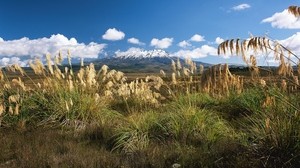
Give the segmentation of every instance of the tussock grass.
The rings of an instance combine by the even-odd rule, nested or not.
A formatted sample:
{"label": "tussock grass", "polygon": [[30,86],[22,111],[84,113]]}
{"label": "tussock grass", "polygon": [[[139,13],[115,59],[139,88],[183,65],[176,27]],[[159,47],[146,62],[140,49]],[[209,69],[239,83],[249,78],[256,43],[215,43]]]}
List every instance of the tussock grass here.
{"label": "tussock grass", "polygon": [[[37,59],[30,63],[34,77],[17,65],[12,65],[0,70],[0,150],[0,167],[174,167],[178,166],[187,167],[295,167],[300,164],[300,119],[299,68],[295,71],[292,66],[297,64],[289,56],[299,59],[296,55],[279,43],[265,37],[252,37],[246,40],[236,39],[227,40],[220,44],[218,51],[220,55],[229,53],[242,56],[244,60],[249,66],[250,74],[244,76],[231,73],[227,64],[220,64],[205,68],[197,65],[188,57],[183,64],[179,59],[171,62],[171,75],[161,71],[160,76],[152,75],[129,81],[123,72],[111,69],[105,65],[98,70],[91,64],[84,66],[83,59],[79,71],[72,68],[71,52],[67,52],[68,66],[62,67],[63,54],[59,52],[57,56],[46,55],[46,62]],[[280,62],[276,71],[262,70],[257,64],[256,55],[247,55],[250,50],[255,53],[272,51],[274,55]],[[290,7],[289,10],[297,17],[298,7]],[[260,77],[267,73],[269,77]]]}

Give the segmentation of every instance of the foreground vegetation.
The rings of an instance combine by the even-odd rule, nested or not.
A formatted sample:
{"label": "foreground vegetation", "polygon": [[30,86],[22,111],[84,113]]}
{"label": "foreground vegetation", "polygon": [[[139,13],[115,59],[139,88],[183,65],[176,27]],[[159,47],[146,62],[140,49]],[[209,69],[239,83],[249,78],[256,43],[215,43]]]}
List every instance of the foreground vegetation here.
{"label": "foreground vegetation", "polygon": [[[173,62],[174,73],[170,75],[170,79],[162,73],[163,77],[151,76],[126,83],[126,78],[122,72],[110,70],[104,65],[97,73],[92,64],[81,68],[79,72],[73,72],[67,68],[63,74],[56,64],[45,67],[37,60],[31,66],[39,78],[32,81],[20,67],[14,65],[1,72],[1,114],[0,145],[2,150],[0,160],[2,167],[139,167],[241,167],[293,167],[299,164],[300,156],[299,146],[300,130],[299,111],[300,107],[298,91],[289,92],[286,86],[261,83],[262,79],[250,82],[244,88],[243,78],[230,73],[227,65],[217,65],[205,70],[201,69],[197,71],[193,63],[187,60],[186,68]],[[6,71],[11,71],[24,77],[10,80],[6,75]],[[288,85],[295,90],[299,86]],[[52,62],[49,55],[48,62]],[[28,86],[23,81],[29,82]]]}
{"label": "foreground vegetation", "polygon": [[[63,57],[61,53],[53,58],[48,54],[46,58],[47,67],[38,59],[29,64],[35,74],[34,78],[16,64],[0,70],[0,144],[0,167],[295,167],[300,164],[300,104],[299,83],[300,65],[296,71],[292,66],[293,60],[287,56],[294,54],[282,46],[265,38],[252,37],[240,43],[240,39],[229,40],[219,45],[219,54],[230,52],[242,55],[249,66],[251,77],[245,77],[232,74],[229,70],[228,65],[216,65],[204,70],[203,66],[197,67],[189,58],[183,66],[180,61],[172,61],[172,74],[165,74],[162,70],[160,76],[149,76],[131,81],[127,81],[126,76],[121,71],[111,70],[105,65],[97,71],[92,64],[83,67],[77,72],[73,71],[71,63],[71,54],[67,53],[69,65],[63,69],[60,66]],[[260,77],[261,70],[256,64],[256,56],[246,56],[246,51],[251,49],[269,52],[271,49],[281,62],[276,74],[271,71],[267,77]],[[15,74],[12,78],[10,74]]]}

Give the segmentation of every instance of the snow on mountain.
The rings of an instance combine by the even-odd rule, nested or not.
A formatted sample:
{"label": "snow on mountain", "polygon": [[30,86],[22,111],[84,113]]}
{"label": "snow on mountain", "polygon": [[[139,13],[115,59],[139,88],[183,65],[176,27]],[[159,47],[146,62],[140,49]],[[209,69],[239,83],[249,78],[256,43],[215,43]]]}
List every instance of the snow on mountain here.
{"label": "snow on mountain", "polygon": [[160,49],[148,50],[144,50],[140,48],[136,48],[132,47],[126,51],[116,51],[115,54],[115,58],[125,58],[123,59],[130,58],[136,59],[147,58],[154,58],[158,57],[163,58],[168,58],[170,57],[168,53],[165,51]]}

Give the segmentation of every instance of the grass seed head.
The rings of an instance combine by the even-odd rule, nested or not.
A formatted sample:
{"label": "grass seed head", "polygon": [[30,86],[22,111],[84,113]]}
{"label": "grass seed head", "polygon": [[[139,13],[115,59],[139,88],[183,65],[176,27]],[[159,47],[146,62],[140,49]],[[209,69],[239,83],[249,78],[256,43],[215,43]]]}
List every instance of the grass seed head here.
{"label": "grass seed head", "polygon": [[175,72],[176,72],[176,65],[173,59],[171,62],[172,71]]}
{"label": "grass seed head", "polygon": [[73,91],[74,89],[74,83],[72,79],[68,79],[67,81],[69,88],[70,91]]}
{"label": "grass seed head", "polygon": [[285,79],[282,79],[281,84],[281,89],[284,91],[288,90],[287,89],[287,83]]}
{"label": "grass seed head", "polygon": [[0,81],[3,81],[4,79],[4,75],[1,67],[0,70]]}
{"label": "grass seed head", "polygon": [[123,81],[124,77],[124,73],[120,71],[118,71],[116,72],[114,77],[116,81]]}
{"label": "grass seed head", "polygon": [[65,103],[66,111],[69,112],[70,110],[69,106],[67,101],[65,101]]}
{"label": "grass seed head", "polygon": [[177,69],[180,70],[182,69],[181,63],[179,58],[177,58]]}
{"label": "grass seed head", "polygon": [[23,77],[25,75],[25,71],[23,69],[19,64],[14,64],[12,65],[16,71],[20,72],[20,73]]}
{"label": "grass seed head", "polygon": [[199,67],[199,71],[200,75],[202,75],[204,70],[204,66],[201,64]]}
{"label": "grass seed head", "polygon": [[10,83],[5,83],[4,85],[4,89],[8,89],[7,90],[11,89],[11,87]]}
{"label": "grass seed head", "polygon": [[20,100],[20,95],[18,94],[14,95],[9,96],[8,100],[9,98],[9,103],[18,103]]}
{"label": "grass seed head", "polygon": [[91,63],[90,64],[86,69],[86,76],[87,74],[86,78],[86,82],[88,86],[92,86],[96,84],[96,79],[95,81],[96,74],[95,67],[94,69],[94,65],[95,64]]}
{"label": "grass seed head", "polygon": [[266,85],[266,81],[262,79],[260,79],[260,85],[263,87],[267,86]]}
{"label": "grass seed head", "polygon": [[47,66],[50,73],[52,76],[54,73],[52,64],[51,55],[50,54],[46,54],[46,56]]}
{"label": "grass seed head", "polygon": [[183,74],[188,77],[190,76],[190,70],[187,68],[183,67]]}
{"label": "grass seed head", "polygon": [[13,79],[12,82],[14,84],[21,87],[24,92],[26,89],[24,82],[22,81],[20,77],[17,79]]}
{"label": "grass seed head", "polygon": [[299,86],[299,80],[298,76],[293,76],[293,80],[296,85]]}
{"label": "grass seed head", "polygon": [[288,8],[288,12],[292,14],[296,17],[299,17],[300,15],[300,7],[298,6],[289,6]]}
{"label": "grass seed head", "polygon": [[68,64],[71,66],[72,65],[71,60],[71,52],[69,48],[67,52]]}
{"label": "grass seed head", "polygon": [[172,84],[177,84],[176,75],[173,71],[172,76]]}
{"label": "grass seed head", "polygon": [[166,73],[162,70],[160,70],[160,73],[162,77],[166,77]]}
{"label": "grass seed head", "polygon": [[14,114],[15,115],[19,115],[20,109],[20,105],[17,103],[15,107]]}
{"label": "grass seed head", "polygon": [[12,106],[10,104],[9,108],[9,112],[12,116],[14,113],[14,111]]}
{"label": "grass seed head", "polygon": [[81,62],[81,67],[84,67],[84,58],[82,57],[80,58]]}
{"label": "grass seed head", "polygon": [[108,70],[108,66],[106,65],[104,65],[102,66],[100,71],[103,76],[105,76],[107,74]]}
{"label": "grass seed head", "polygon": [[4,110],[5,108],[3,104],[0,104],[0,117],[4,112]]}
{"label": "grass seed head", "polygon": [[115,84],[111,81],[110,81],[105,85],[106,89],[109,89],[113,87],[114,85]]}

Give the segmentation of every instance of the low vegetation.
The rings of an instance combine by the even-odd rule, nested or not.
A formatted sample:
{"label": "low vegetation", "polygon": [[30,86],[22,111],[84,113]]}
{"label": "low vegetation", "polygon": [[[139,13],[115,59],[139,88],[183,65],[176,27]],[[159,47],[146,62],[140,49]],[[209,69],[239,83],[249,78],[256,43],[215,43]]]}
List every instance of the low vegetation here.
{"label": "low vegetation", "polygon": [[[236,75],[230,72],[228,65],[215,65],[205,69],[198,66],[188,58],[183,66],[179,60],[171,62],[172,74],[167,74],[162,70],[160,75],[153,75],[134,80],[128,81],[124,73],[111,69],[105,65],[97,71],[92,63],[87,66],[81,65],[80,71],[73,71],[71,61],[71,53],[67,53],[68,66],[62,68],[61,63],[64,57],[60,52],[56,57],[46,56],[46,67],[38,58],[29,64],[36,75],[30,75],[17,64],[0,69],[0,167],[297,167],[300,163],[300,104],[299,83],[300,65],[294,61],[299,58],[285,47],[264,37],[252,37],[245,40],[236,39],[228,40],[219,45],[219,54],[232,54],[241,55],[249,66],[251,77]],[[246,55],[250,49],[260,53],[273,51],[274,55],[280,62],[275,75],[272,70],[267,76],[260,76],[261,69],[257,64],[255,55]],[[297,16],[299,11],[297,7],[290,7],[290,11]]]}

